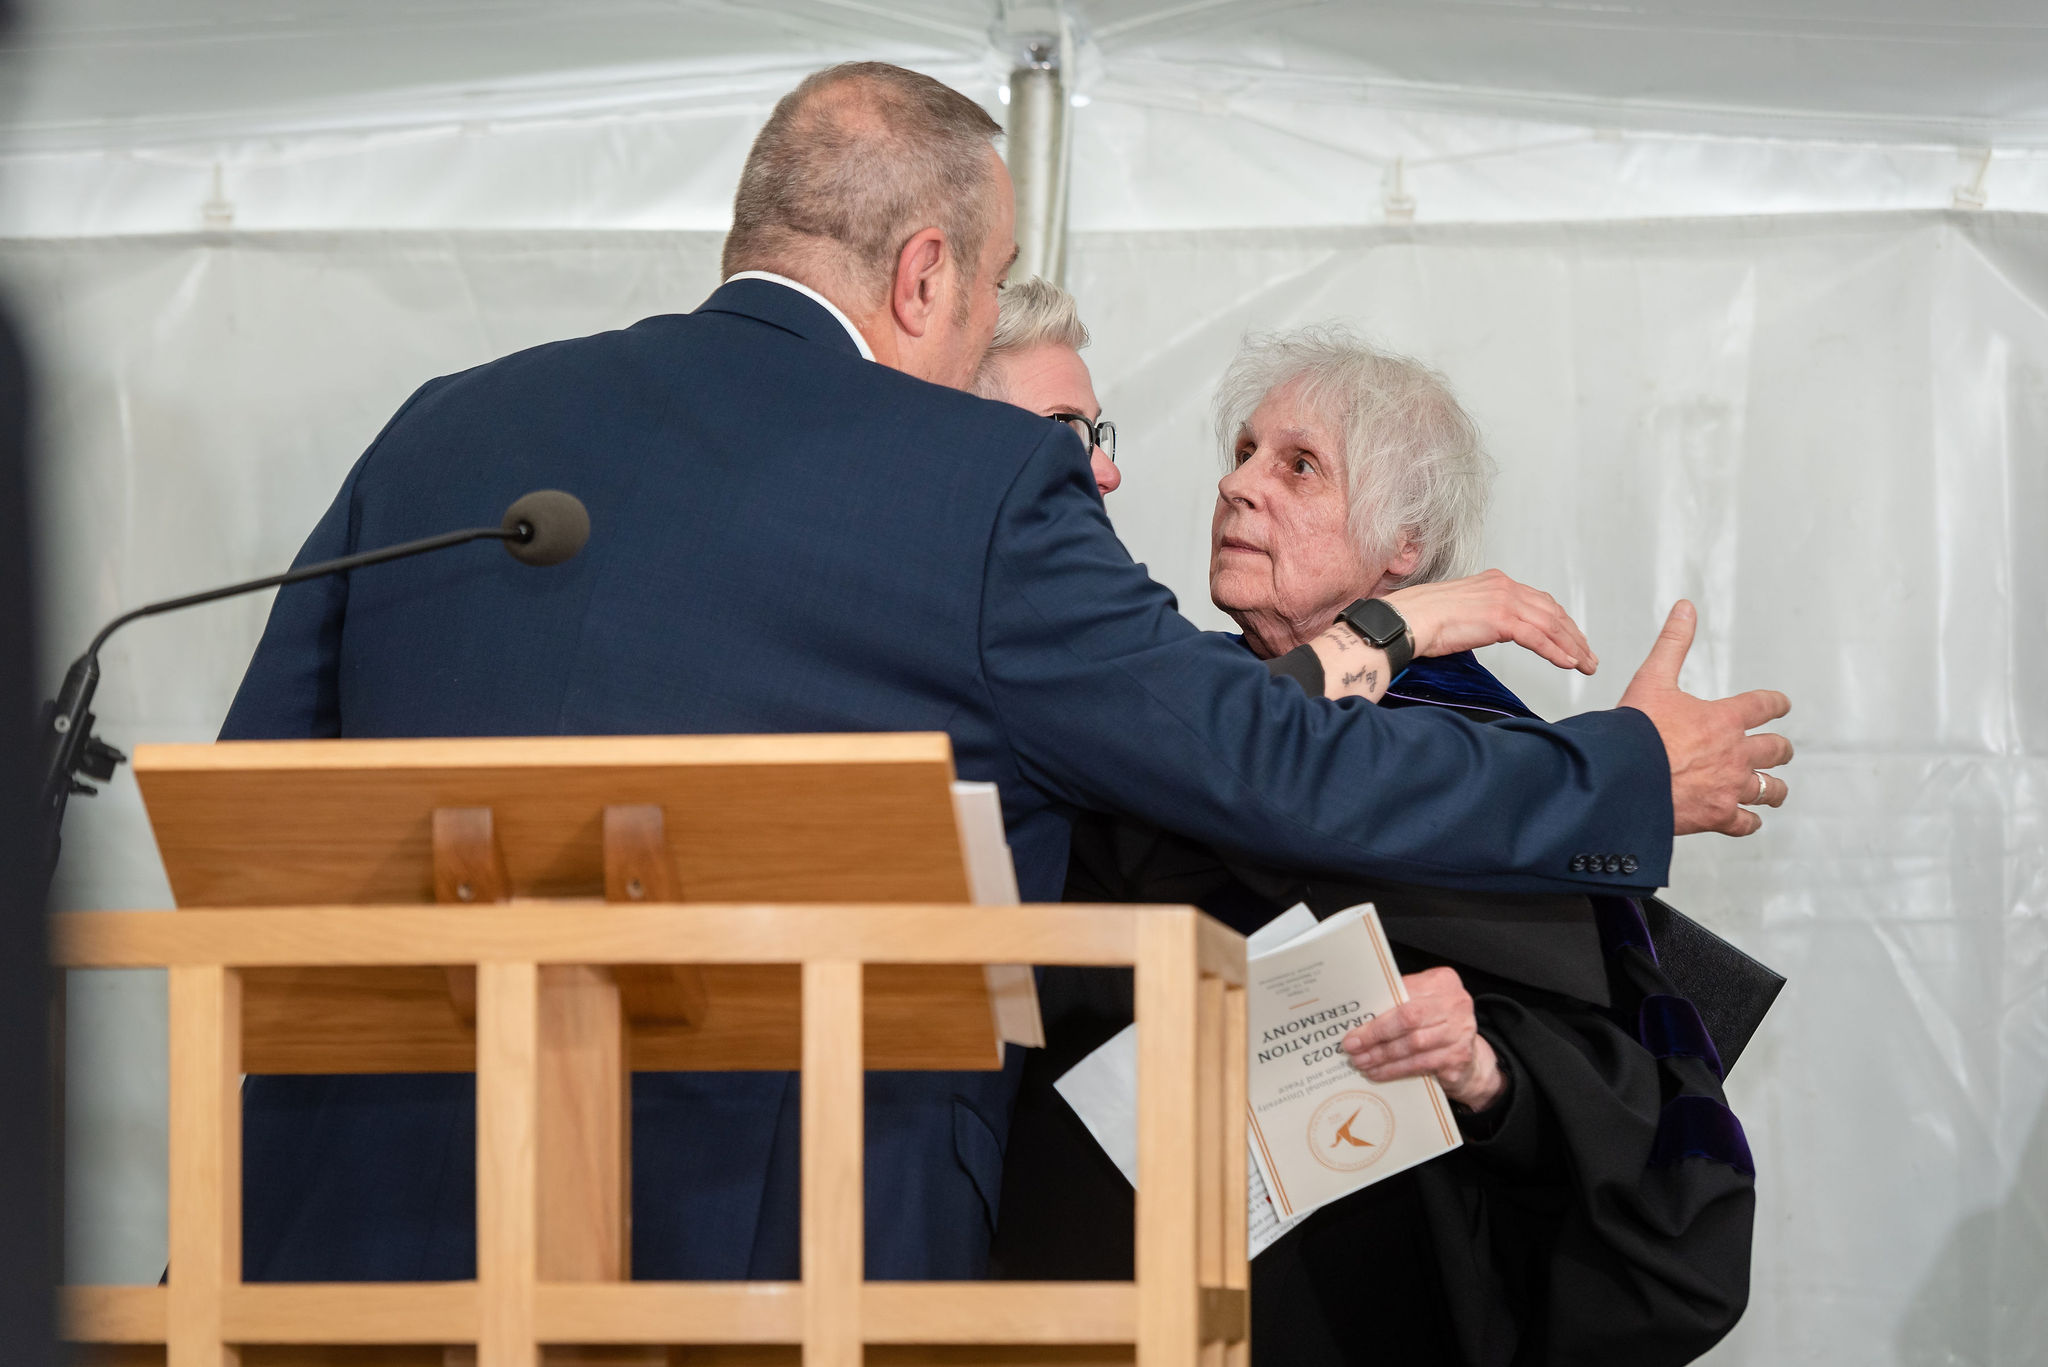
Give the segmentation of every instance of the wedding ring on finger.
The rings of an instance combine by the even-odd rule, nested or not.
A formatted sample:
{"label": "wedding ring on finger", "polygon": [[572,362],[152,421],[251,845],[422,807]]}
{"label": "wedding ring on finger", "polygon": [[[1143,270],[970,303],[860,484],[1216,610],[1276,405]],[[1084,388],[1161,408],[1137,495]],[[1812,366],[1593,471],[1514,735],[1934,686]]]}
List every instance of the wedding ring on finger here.
{"label": "wedding ring on finger", "polygon": [[1758,781],[1758,788],[1755,797],[1750,800],[1752,805],[1761,805],[1765,803],[1767,798],[1767,777],[1760,771],[1756,771],[1755,776]]}

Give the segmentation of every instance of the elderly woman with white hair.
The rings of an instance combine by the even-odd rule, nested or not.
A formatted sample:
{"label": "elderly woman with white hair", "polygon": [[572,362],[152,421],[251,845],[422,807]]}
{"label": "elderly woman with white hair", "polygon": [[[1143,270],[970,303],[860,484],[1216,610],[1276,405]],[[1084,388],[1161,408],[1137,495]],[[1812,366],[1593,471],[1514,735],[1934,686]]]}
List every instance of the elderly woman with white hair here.
{"label": "elderly woman with white hair", "polygon": [[[1721,1064],[1701,1019],[1659,968],[1639,904],[1623,898],[1473,894],[1262,867],[1256,850],[1217,851],[1123,817],[1078,819],[1067,896],[1078,901],[1192,902],[1246,932],[1300,900],[1322,915],[1371,900],[1401,961],[1410,1002],[1346,1036],[1354,1068],[1375,1081],[1432,1073],[1454,1103],[1465,1146],[1315,1212],[1253,1263],[1253,1362],[1298,1367],[1326,1364],[1626,1364],[1641,1367],[1689,1362],[1726,1334],[1746,1305],[1754,1194],[1750,1152],[1721,1090]],[[1475,558],[1492,470],[1476,427],[1436,372],[1331,327],[1248,341],[1219,389],[1218,422],[1226,457],[1211,528],[1210,593],[1241,627],[1246,647],[1313,690],[1359,692],[1356,619],[1375,601],[1408,616],[1484,616],[1489,592],[1512,596],[1506,576],[1452,579]],[[1130,977],[1111,970],[1043,969],[1049,1047],[1030,1057],[1011,1133],[994,1257],[1002,1275],[1028,1280],[1130,1276],[1132,1192],[1050,1084],[1131,1019]],[[1428,707],[1488,725],[1524,726],[1531,713],[1467,652],[1417,659],[1369,692],[1380,706]],[[1031,408],[1042,393],[997,355],[982,382]],[[1077,355],[1070,366],[1043,358],[1029,376],[1066,375],[1061,405],[1094,403]],[[1531,636],[1553,657],[1571,651],[1547,629]]]}
{"label": "elderly woman with white hair", "polygon": [[[1365,584],[1395,607],[1404,640],[1393,644],[1392,655],[1442,658],[1494,643],[1515,642],[1560,667],[1593,674],[1599,661],[1577,626],[1551,596],[1494,571],[1458,580],[1449,576],[1475,554],[1490,470],[1469,420],[1454,402],[1442,413],[1425,413],[1427,393],[1381,395],[1382,405],[1420,405],[1402,419],[1441,423],[1442,438],[1361,466],[1354,480],[1321,455],[1307,461],[1320,478],[1259,493],[1258,506],[1279,517],[1270,550],[1253,546],[1261,516],[1238,517],[1211,571],[1225,570],[1226,612],[1240,599],[1251,604],[1239,621],[1254,652],[1316,694],[1378,699],[1394,673],[1365,663],[1358,631],[1335,625],[1344,604],[1323,601],[1331,587]],[[972,383],[976,393],[1016,404],[1073,428],[1088,451],[1097,488],[1105,498],[1120,486],[1114,425],[1103,420],[1088,368],[1079,353],[1091,340],[1070,293],[1037,277],[1006,288],[994,338]],[[1332,534],[1340,521],[1363,529],[1354,544]],[[1230,382],[1245,393],[1257,378],[1248,372]],[[1359,421],[1376,426],[1389,413],[1359,414]],[[1291,532],[1285,524],[1304,517],[1310,520]],[[1218,503],[1219,530],[1227,502]],[[1286,459],[1278,445],[1268,455]]]}

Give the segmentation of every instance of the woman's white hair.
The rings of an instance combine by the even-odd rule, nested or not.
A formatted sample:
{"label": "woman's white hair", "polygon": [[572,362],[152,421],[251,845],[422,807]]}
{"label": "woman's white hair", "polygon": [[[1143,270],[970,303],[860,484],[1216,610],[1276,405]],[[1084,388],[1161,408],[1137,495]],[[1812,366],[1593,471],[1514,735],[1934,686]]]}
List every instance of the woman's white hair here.
{"label": "woman's white hair", "polygon": [[1350,530],[1369,562],[1392,557],[1411,539],[1421,550],[1420,560],[1400,584],[1431,582],[1471,572],[1477,561],[1494,465],[1484,449],[1477,426],[1453,396],[1443,375],[1415,360],[1377,348],[1337,324],[1248,337],[1219,385],[1215,414],[1226,470],[1234,467],[1236,443],[1243,428],[1267,396],[1292,385],[1303,403],[1338,432]]}
{"label": "woman's white hair", "polygon": [[1091,337],[1079,318],[1077,304],[1070,292],[1042,278],[1036,277],[1008,284],[1001,293],[997,326],[971,388],[975,393],[988,398],[1004,398],[995,363],[1005,356],[1043,345],[1062,345],[1078,351],[1089,343]]}

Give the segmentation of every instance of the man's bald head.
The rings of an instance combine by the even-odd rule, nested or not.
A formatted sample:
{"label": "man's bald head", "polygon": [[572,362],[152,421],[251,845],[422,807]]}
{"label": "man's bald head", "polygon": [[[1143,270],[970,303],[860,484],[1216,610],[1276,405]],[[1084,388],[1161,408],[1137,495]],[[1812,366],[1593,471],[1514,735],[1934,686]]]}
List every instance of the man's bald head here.
{"label": "man's bald head", "polygon": [[912,235],[925,228],[940,228],[955,262],[972,274],[989,232],[994,198],[991,147],[1002,130],[975,102],[933,79],[886,63],[847,63],[814,73],[779,102],[751,148],[736,195],[733,226],[724,246],[724,275],[747,270],[838,275],[843,286],[878,301],[887,294],[900,250]]}

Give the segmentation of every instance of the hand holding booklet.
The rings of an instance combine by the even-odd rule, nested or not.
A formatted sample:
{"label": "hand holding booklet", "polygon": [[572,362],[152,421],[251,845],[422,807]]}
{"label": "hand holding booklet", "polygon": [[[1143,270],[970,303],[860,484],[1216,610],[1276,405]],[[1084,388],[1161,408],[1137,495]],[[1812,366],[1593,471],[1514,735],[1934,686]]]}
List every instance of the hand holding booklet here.
{"label": "hand holding booklet", "polygon": [[[1311,1211],[1459,1146],[1461,1140],[1445,1094],[1432,1076],[1375,1084],[1353,1069],[1340,1043],[1347,1032],[1406,1000],[1400,974],[1372,906],[1364,903],[1319,922],[1300,904],[1248,938],[1248,1193],[1251,1255],[1255,1257]],[[1055,1085],[1127,1178],[1136,1184],[1136,1026],[1121,1032],[1063,1076]]]}

